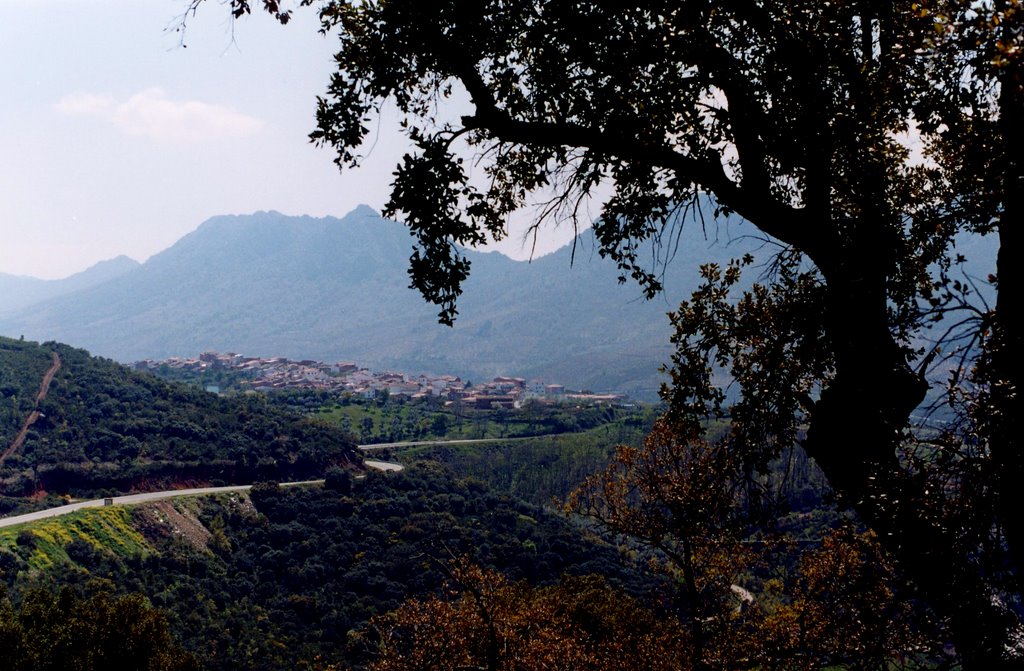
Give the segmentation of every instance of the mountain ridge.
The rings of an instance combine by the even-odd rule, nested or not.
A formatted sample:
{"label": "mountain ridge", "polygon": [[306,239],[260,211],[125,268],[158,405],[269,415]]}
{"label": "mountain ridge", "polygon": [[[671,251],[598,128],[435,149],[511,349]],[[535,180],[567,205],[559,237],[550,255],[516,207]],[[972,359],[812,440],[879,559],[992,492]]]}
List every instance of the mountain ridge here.
{"label": "mountain ridge", "polygon": [[614,264],[597,256],[592,233],[586,230],[576,242],[530,262],[515,261],[497,252],[464,251],[474,266],[459,303],[460,315],[453,329],[436,324],[436,310],[408,287],[407,264],[413,241],[407,229],[362,206],[343,217],[293,217],[270,211],[212,217],[170,247],[128,272],[86,290],[38,302],[0,317],[0,332],[25,334],[34,339],[67,341],[99,355],[122,361],[198,354],[206,349],[327,360],[355,360],[366,366],[479,377],[507,374],[553,378],[573,387],[653,393],[660,381],[658,367],[668,359],[670,330],[666,315],[697,283],[697,261],[722,260],[751,251],[749,240],[735,248],[689,239],[665,274],[666,294],[646,303],[634,283],[619,284]]}
{"label": "mountain ridge", "polygon": [[85,270],[60,279],[47,280],[25,275],[19,275],[0,273],[0,315],[13,312],[39,302],[99,285],[133,270],[143,265],[123,254],[113,258],[97,262]]}

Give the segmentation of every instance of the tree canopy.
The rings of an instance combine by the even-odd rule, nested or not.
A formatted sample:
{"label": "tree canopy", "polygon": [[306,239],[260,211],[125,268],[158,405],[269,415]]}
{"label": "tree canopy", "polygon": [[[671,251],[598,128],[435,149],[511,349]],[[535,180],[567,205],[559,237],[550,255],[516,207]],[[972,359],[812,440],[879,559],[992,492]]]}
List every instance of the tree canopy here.
{"label": "tree canopy", "polygon": [[[386,213],[406,222],[418,240],[409,264],[412,285],[440,307],[440,320],[451,323],[469,266],[458,247],[505,236],[508,217],[534,197],[545,199],[541,219],[576,219],[601,184],[612,189],[593,225],[603,254],[652,294],[659,289],[657,271],[644,265],[639,249],[652,240],[668,250],[679,220],[707,196],[717,213],[737,213],[780,249],[763,281],[736,301],[737,277],[747,263],[705,270],[706,285],[674,315],[676,352],[666,393],[673,425],[688,440],[706,416],[731,415],[730,467],[751,481],[782,448],[797,441],[820,465],[840,499],[874,530],[920,597],[947,620],[964,665],[990,669],[1014,663],[1013,633],[1020,627],[1022,547],[1019,369],[1020,330],[1011,320],[1023,292],[1013,261],[1020,247],[1023,123],[1021,8],[1017,0],[881,2],[874,0],[681,0],[632,3],[541,0],[523,3],[306,0],[340,38],[336,72],[319,104],[314,141],[334,148],[339,167],[356,164],[373,115],[386,103],[396,106],[414,148],[397,168]],[[971,301],[973,285],[987,280],[958,275],[959,243],[969,234],[998,237],[995,306]],[[941,394],[956,420],[937,429],[915,430],[910,415],[924,402],[936,368],[950,377]],[[731,400],[712,383],[716,366],[730,370],[739,395]],[[246,0],[231,1],[236,14],[249,10]]]}
{"label": "tree canopy", "polygon": [[451,563],[449,593],[406,601],[399,609],[371,622],[370,634],[381,653],[379,660],[368,666],[373,671],[391,671],[483,669],[490,671],[540,671],[544,669],[610,671],[637,669],[668,671],[686,667],[687,642],[682,631],[597,577],[566,577],[559,585],[534,589],[524,582],[510,583],[504,575],[457,560]]}
{"label": "tree canopy", "polygon": [[10,602],[5,589],[0,588],[0,641],[3,645],[6,668],[40,671],[67,669],[90,671],[107,668],[136,669],[140,671],[198,671],[200,665],[171,637],[164,614],[155,609],[139,594],[114,596],[107,584],[89,584],[92,594],[83,597],[67,586],[55,593],[39,587],[26,594],[17,608]]}

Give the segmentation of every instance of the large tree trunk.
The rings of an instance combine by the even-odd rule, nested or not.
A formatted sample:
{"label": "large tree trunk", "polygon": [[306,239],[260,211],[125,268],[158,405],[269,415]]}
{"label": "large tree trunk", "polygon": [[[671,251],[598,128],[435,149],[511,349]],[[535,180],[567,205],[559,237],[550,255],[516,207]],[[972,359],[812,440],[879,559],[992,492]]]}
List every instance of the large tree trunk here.
{"label": "large tree trunk", "polygon": [[863,264],[849,263],[841,267],[821,267],[829,286],[830,311],[825,323],[836,357],[836,376],[814,408],[805,446],[844,501],[855,509],[863,521],[874,530],[883,546],[892,553],[922,599],[948,620],[950,630],[966,668],[985,669],[1007,668],[1003,658],[1008,629],[1017,621],[990,598],[990,592],[976,565],[956,542],[954,531],[945,527],[937,511],[927,509],[923,481],[909,474],[899,460],[898,449],[911,411],[923,400],[927,386],[909,368],[906,354],[892,338],[886,313],[885,271],[881,265],[863,257]]}
{"label": "large tree trunk", "polygon": [[989,443],[999,480],[999,512],[1009,550],[1018,592],[1022,589],[1024,562],[1024,458],[1020,444],[1024,409],[1021,395],[1024,348],[1024,333],[1019,320],[1024,317],[1024,272],[1021,267],[1024,244],[1024,105],[1024,69],[1018,61],[1005,66],[1000,78],[1000,126],[1003,148],[1002,210],[998,226],[1000,248],[997,259],[998,294],[996,302],[987,382],[991,393],[991,428]]}

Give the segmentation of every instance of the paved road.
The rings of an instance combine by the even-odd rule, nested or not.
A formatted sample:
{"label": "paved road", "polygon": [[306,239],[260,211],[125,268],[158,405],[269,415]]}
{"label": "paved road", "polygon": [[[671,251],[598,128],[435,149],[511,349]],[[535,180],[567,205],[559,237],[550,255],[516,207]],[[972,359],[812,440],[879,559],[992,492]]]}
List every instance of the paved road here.
{"label": "paved road", "polygon": [[391,471],[395,472],[404,470],[404,466],[401,464],[393,462],[388,462],[372,460],[364,460],[364,464],[368,467],[387,472]]}
{"label": "paved road", "polygon": [[[112,505],[130,505],[185,496],[196,496],[249,490],[253,485],[235,485],[232,486],[211,487],[161,491],[112,497]],[[92,508],[105,507],[104,499],[94,499],[5,518],[0,518],[0,528],[65,515],[84,508]],[[366,460],[364,462],[367,467],[387,472],[396,472],[404,469],[403,465],[393,462]],[[323,480],[312,480],[280,483],[280,486],[297,486],[323,483]]]}
{"label": "paved road", "polygon": [[[196,496],[250,490],[252,485],[229,486],[198,488],[162,491],[113,497],[112,503],[118,505],[130,505],[185,496]],[[85,508],[96,508],[104,506],[104,499],[95,499],[6,518],[0,518],[0,528],[48,518],[57,517]],[[296,486],[322,483],[323,479],[308,481],[281,483],[281,486]]]}
{"label": "paved road", "polygon": [[[130,505],[185,496],[196,496],[249,490],[253,485],[236,485],[232,486],[211,487],[161,491],[113,497],[112,503],[118,505]],[[64,515],[85,508],[104,507],[104,499],[95,499],[6,518],[0,518],[0,528]],[[404,466],[399,463],[370,460],[364,460],[365,466],[387,472],[403,471]],[[304,481],[281,483],[280,486],[295,486],[324,483],[323,480]]]}
{"label": "paved road", "polygon": [[568,435],[570,434],[564,433],[539,434],[541,435],[501,438],[463,439],[411,441],[384,443],[369,444],[357,445],[360,450],[367,451],[392,448],[397,448],[423,446],[435,446],[503,442],[514,442],[530,440],[553,436]]}

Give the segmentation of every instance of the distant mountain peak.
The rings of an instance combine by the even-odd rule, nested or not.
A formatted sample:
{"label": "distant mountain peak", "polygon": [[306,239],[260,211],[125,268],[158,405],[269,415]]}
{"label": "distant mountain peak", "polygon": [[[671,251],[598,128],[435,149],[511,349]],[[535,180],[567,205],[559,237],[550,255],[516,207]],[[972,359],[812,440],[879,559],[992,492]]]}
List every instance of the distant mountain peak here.
{"label": "distant mountain peak", "polygon": [[99,262],[82,271],[61,279],[49,280],[0,274],[0,313],[12,312],[30,305],[94,287],[122,276],[140,267],[140,263],[124,255]]}
{"label": "distant mountain peak", "polygon": [[110,259],[100,261],[96,263],[84,272],[88,273],[97,269],[124,268],[129,269],[141,266],[142,264],[136,260],[126,255],[122,254]]}
{"label": "distant mountain peak", "polygon": [[343,217],[344,218],[351,216],[356,217],[372,217],[381,218],[381,214],[368,205],[364,204],[360,204]]}

